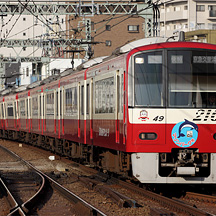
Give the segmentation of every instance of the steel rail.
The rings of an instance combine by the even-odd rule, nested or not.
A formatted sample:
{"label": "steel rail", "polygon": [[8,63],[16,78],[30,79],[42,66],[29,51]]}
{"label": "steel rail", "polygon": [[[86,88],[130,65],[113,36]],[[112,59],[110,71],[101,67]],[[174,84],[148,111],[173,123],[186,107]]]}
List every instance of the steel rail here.
{"label": "steel rail", "polygon": [[2,179],[0,177],[0,189],[2,190],[3,194],[5,194],[7,197],[7,199],[11,207],[11,210],[10,211],[12,212],[16,209],[18,208],[18,204],[8,188]]}
{"label": "steel rail", "polygon": [[[41,185],[38,191],[30,198],[20,206],[18,204],[15,199],[11,194],[8,188],[6,193],[10,195],[10,200],[15,203],[16,203],[15,207],[13,207],[10,214],[8,215],[24,215],[30,211],[39,197],[42,193],[45,186],[45,180],[44,176],[40,174],[40,173],[36,171],[36,173],[40,176],[41,180]],[[0,146],[3,150],[10,154],[11,156],[16,158],[18,159],[23,163],[28,166],[28,164],[26,164],[24,160],[23,160],[17,155],[6,148],[2,146]],[[6,189],[7,188],[3,181],[0,182],[5,185]],[[34,171],[35,173],[35,170]]]}
{"label": "steel rail", "polygon": [[186,192],[185,198],[189,199],[193,199],[195,200],[207,202],[212,203],[216,203],[216,196],[207,195],[203,194],[200,194],[192,192]]}
{"label": "steel rail", "polygon": [[26,216],[26,215],[21,208],[22,207],[19,207],[14,210],[9,214],[6,216]]}
{"label": "steel rail", "polygon": [[[67,199],[71,202],[73,202],[75,207],[74,211],[78,210],[79,212],[83,211],[82,212],[84,215],[105,216],[107,215],[101,211],[84,200],[64,187],[54,180],[42,172],[27,161],[26,161],[19,156],[15,153],[0,145],[1,148],[8,152],[15,157],[16,157],[30,168],[34,170],[41,175],[47,180],[50,182],[53,187],[54,188]],[[28,204],[26,203],[23,207],[25,206],[27,209],[29,205],[31,206],[31,204]]]}
{"label": "steel rail", "polygon": [[[212,215],[199,209],[195,208],[191,206],[177,201],[163,196],[144,189],[123,181],[119,180],[118,181],[118,182],[120,185],[125,187],[141,195],[153,200],[156,201],[164,206],[168,207],[168,208],[176,211],[179,212],[187,213],[194,216],[200,215],[198,216],[208,216]],[[116,179],[112,179],[115,181],[116,183]]]}

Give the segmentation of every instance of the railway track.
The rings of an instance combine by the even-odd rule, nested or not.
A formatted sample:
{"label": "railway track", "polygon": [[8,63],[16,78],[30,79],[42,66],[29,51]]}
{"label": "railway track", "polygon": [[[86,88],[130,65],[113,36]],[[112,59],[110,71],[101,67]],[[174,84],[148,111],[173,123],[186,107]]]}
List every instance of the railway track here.
{"label": "railway track", "polygon": [[[174,211],[178,213],[180,213],[192,215],[197,216],[197,215],[201,216],[212,215],[212,214],[191,206],[186,203],[183,203],[178,200],[175,200],[162,196],[159,194],[154,193],[138,187],[132,184],[126,182],[120,181],[119,183],[120,185],[125,187],[140,194],[145,197],[147,197],[161,204],[162,206]],[[158,209],[151,209],[152,215],[154,215],[157,211],[161,211]]]}
{"label": "railway track", "polygon": [[[114,199],[116,199],[118,203],[120,203],[123,205],[127,205],[131,207],[138,207],[140,203],[137,203],[133,200],[131,198],[123,196],[114,190],[118,187],[122,187],[133,192],[153,201],[158,203],[161,205],[158,207],[151,207],[150,205],[150,215],[177,215],[181,214],[183,215],[206,216],[215,215],[213,214],[212,214],[207,211],[202,210],[186,202],[182,202],[182,200],[180,199],[174,199],[168,198],[159,194],[155,193],[139,187],[131,183],[126,182],[115,178],[109,178],[108,176],[104,175],[104,177],[98,176],[95,178],[100,177],[106,179],[107,184],[112,186],[111,192],[108,193],[112,195],[112,191],[115,191],[114,194],[115,194]],[[91,188],[92,187],[96,188],[96,190],[100,189],[102,192],[106,187],[108,191],[108,186],[105,187],[93,180],[86,178],[82,180],[83,181],[87,184],[89,184]],[[200,194],[198,194],[202,197],[208,197],[210,200],[210,196],[203,196]],[[191,195],[192,194],[188,192],[188,196],[189,194]],[[213,199],[212,195],[211,198]],[[213,207],[216,208],[216,206]],[[99,186],[96,185],[98,184]]]}
{"label": "railway track", "polygon": [[[202,209],[195,207],[199,205],[193,205],[186,201],[181,199],[171,199],[160,195],[139,187],[135,185],[109,176],[110,175],[102,174],[97,171],[82,165],[76,165],[70,161],[62,158],[65,163],[69,163],[81,170],[85,170],[84,172],[88,173],[86,176],[77,174],[72,177],[70,176],[66,177],[61,177],[61,172],[57,173],[51,172],[47,172],[48,178],[53,179],[59,182],[56,186],[64,184],[66,185],[72,182],[82,182],[90,191],[84,193],[93,193],[95,192],[90,192],[91,190],[102,194],[106,196],[118,205],[121,212],[124,212],[124,208],[127,207],[127,211],[129,212],[129,208],[133,209],[137,209],[134,214],[135,215],[141,209],[148,204],[149,212],[141,215],[206,215],[214,215],[207,207]],[[86,214],[88,215],[92,214],[92,210],[86,209]],[[83,207],[79,207],[81,204],[76,204],[78,211],[81,209],[85,209]],[[29,149],[36,151],[35,147],[25,146]],[[42,153],[41,148],[38,152]],[[46,152],[47,157],[50,154]],[[137,196],[139,198],[134,198]]]}
{"label": "railway track", "polygon": [[[48,189],[44,186],[46,186],[48,181],[52,188],[54,189],[63,196],[71,203],[73,203],[73,212],[77,215],[105,215],[105,214],[73,193],[61,185],[45,174],[17,155],[4,147],[0,145],[0,149],[5,151],[22,163],[35,173],[37,173],[41,178],[41,184],[38,191],[34,194],[31,198],[24,202],[20,195],[21,191],[22,193],[28,186],[28,193],[30,188],[32,183],[26,183],[32,181],[26,178],[26,181],[23,180],[23,177],[29,176],[25,172],[21,174],[24,176],[20,178],[14,178],[15,174],[8,173],[4,177],[8,183],[12,183],[13,186],[7,187],[5,183],[2,181],[1,187],[8,197],[9,194],[10,205],[11,207],[9,215],[23,215],[28,214],[37,207],[36,201],[40,200],[43,195],[44,197],[44,191]],[[36,189],[32,188],[30,189],[34,191]],[[15,193],[15,196],[11,195]],[[35,176],[34,180],[35,182]]]}
{"label": "railway track", "polygon": [[184,198],[187,199],[198,201],[202,202],[213,203],[211,204],[216,204],[216,196],[201,194],[196,193],[192,192],[186,192],[186,194]]}

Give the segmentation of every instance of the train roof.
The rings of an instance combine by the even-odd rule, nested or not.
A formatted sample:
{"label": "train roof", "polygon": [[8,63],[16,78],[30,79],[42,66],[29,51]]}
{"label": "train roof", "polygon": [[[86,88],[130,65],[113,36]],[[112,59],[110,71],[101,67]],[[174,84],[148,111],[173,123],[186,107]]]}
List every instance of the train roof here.
{"label": "train roof", "polygon": [[27,85],[22,85],[24,86],[19,86],[18,88],[14,89],[14,92],[18,92],[16,93],[23,91],[25,91],[27,89]]}
{"label": "train roof", "polygon": [[100,56],[102,57],[98,57],[90,60],[83,63],[76,68],[79,70],[86,69],[90,67],[100,63],[103,62],[104,59],[108,57],[109,56]]}
{"label": "train roof", "polygon": [[145,38],[134,41],[127,44],[123,46],[116,49],[113,53],[113,55],[117,55],[126,53],[130,51],[135,48],[142,46],[158,43],[162,43],[167,42],[168,38],[159,37],[156,37],[152,38]]}
{"label": "train roof", "polygon": [[38,81],[34,82],[28,85],[27,88],[30,89],[34,88],[38,86],[40,86],[41,82],[42,81]]}
{"label": "train roof", "polygon": [[12,91],[12,89],[10,88],[8,88],[4,90],[1,92],[2,97],[3,96],[4,96],[11,93]]}

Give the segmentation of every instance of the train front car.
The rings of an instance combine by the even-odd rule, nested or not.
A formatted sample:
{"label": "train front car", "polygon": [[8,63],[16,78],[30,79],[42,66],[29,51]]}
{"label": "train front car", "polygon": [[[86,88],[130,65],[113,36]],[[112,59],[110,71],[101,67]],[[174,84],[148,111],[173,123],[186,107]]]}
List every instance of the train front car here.
{"label": "train front car", "polygon": [[208,44],[185,42],[171,42],[140,47],[133,50],[128,54],[128,116],[127,139],[127,150],[132,152],[132,164],[133,174],[141,183],[185,183],[189,184],[193,183],[216,183],[216,78],[216,46]]}

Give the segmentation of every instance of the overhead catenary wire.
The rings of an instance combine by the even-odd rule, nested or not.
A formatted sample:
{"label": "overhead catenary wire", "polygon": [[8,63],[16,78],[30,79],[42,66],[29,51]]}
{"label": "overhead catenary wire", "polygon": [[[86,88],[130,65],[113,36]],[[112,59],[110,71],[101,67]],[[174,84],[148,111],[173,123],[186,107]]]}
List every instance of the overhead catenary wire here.
{"label": "overhead catenary wire", "polygon": [[55,34],[57,35],[55,36],[59,36],[61,39],[61,35],[56,32],[45,22],[33,13],[29,8],[25,7],[23,3],[22,4],[21,0],[18,0],[18,1],[27,11],[28,9],[28,13],[29,11],[35,18],[36,16],[36,20],[37,19],[45,25]]}
{"label": "overhead catenary wire", "polygon": [[[117,16],[114,14],[111,15],[107,18],[102,20],[95,23],[93,24],[98,24],[106,22],[105,25],[112,20],[117,19],[122,17],[127,16],[127,18],[125,18],[125,20],[134,15],[134,14],[138,14],[147,9],[151,8],[152,6],[151,4],[147,6],[147,7],[140,10],[136,12],[134,12],[130,14],[125,14]],[[48,24],[49,22],[50,21],[45,18],[46,22],[45,22],[37,16],[35,14],[31,13],[34,16],[41,22],[45,25],[51,30],[58,36],[58,37],[62,36],[60,34],[64,32],[66,36],[66,33],[67,31],[70,32],[71,30],[72,29],[59,31],[54,31],[52,28],[50,29],[50,26]],[[87,25],[83,25],[78,28],[73,29],[76,31],[76,29],[78,33],[81,33],[86,26]],[[25,7],[23,8],[28,10],[29,9],[25,6],[24,5],[21,0],[17,0]],[[44,33],[43,35],[39,35],[34,37],[33,39],[35,38],[44,36]],[[121,21],[118,23],[113,24],[113,26],[117,25],[123,21]],[[99,28],[95,30],[98,31],[98,30],[103,27],[99,27]],[[33,0],[32,2],[35,4],[35,3]],[[77,38],[77,35],[74,37]],[[72,21],[74,19],[73,17]],[[65,21],[66,23],[66,20]]]}
{"label": "overhead catenary wire", "polygon": [[[39,14],[44,18],[47,23],[47,24],[50,23],[51,25],[51,22],[44,16],[42,12]],[[36,8],[38,7],[36,3],[35,5],[35,1],[32,0],[32,1]],[[59,22],[58,24],[61,29],[61,26]],[[55,31],[55,33],[59,33],[58,32]],[[61,32],[63,32],[62,30]],[[38,17],[37,16],[37,18],[38,18]],[[48,27],[49,27],[50,26],[48,26]],[[60,35],[61,34],[59,34],[59,35]]]}
{"label": "overhead catenary wire", "polygon": [[[106,22],[109,21],[120,18],[120,17],[127,16],[134,16],[132,15],[138,14],[145,10],[146,10],[152,7],[150,4],[148,7],[147,5],[147,7],[140,10],[136,12],[134,12],[130,14],[125,14],[117,16],[115,14],[109,15],[112,16],[111,18],[109,17],[100,21],[93,23],[96,25],[100,23]],[[55,31],[46,23],[35,15],[36,14],[30,13],[34,16],[40,21],[44,24],[58,36],[62,37],[61,36],[60,33],[63,33],[67,31],[74,31],[78,32],[83,30],[82,29],[86,27],[86,25],[85,24],[81,26],[78,28],[74,28],[71,30],[70,28],[69,30]],[[68,21],[67,22],[74,19],[73,17],[72,19],[68,19],[64,21],[64,22]],[[44,35],[39,35],[35,37],[40,37]],[[45,18],[47,22],[51,22],[50,21]],[[21,0],[17,0],[20,2],[21,2]],[[32,2],[35,4],[35,1]],[[29,12],[31,11],[27,9]],[[129,2],[128,3],[129,5]]]}
{"label": "overhead catenary wire", "polygon": [[[147,8],[142,9],[137,12],[135,12],[131,14],[125,14],[117,16],[113,14],[109,16],[112,16],[94,23],[94,25],[95,25],[105,22],[110,22],[111,20],[118,19],[125,16],[129,16],[128,17],[127,19],[136,14],[138,14],[144,10],[146,10],[153,7],[154,6],[150,5],[146,7]],[[74,30],[71,30],[71,29],[55,32],[59,34],[61,33],[64,32],[76,31],[80,33],[86,26],[85,24],[83,25],[78,28],[74,28]],[[45,35],[38,35],[36,36],[35,37],[35,38],[39,38]],[[95,30],[93,31],[95,31],[99,30],[97,29]],[[100,26],[99,29],[101,28]],[[70,20],[69,18],[68,20]],[[76,37],[77,39],[77,36]]]}
{"label": "overhead catenary wire", "polygon": [[[8,32],[3,40],[3,42],[6,40],[13,29],[21,16],[24,11],[24,7],[23,9],[18,17],[14,23],[11,28]],[[27,2],[26,0],[25,8],[27,6],[29,1]]]}

